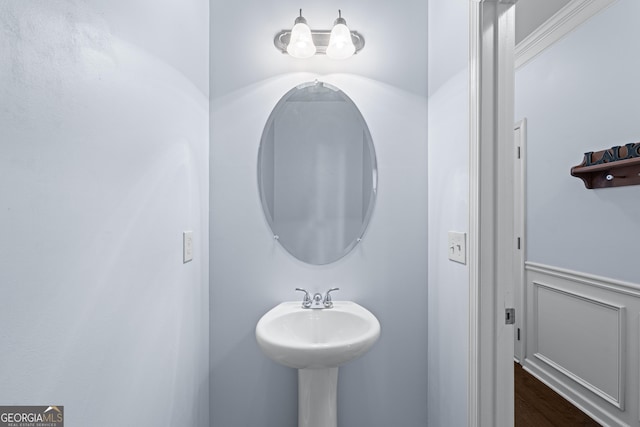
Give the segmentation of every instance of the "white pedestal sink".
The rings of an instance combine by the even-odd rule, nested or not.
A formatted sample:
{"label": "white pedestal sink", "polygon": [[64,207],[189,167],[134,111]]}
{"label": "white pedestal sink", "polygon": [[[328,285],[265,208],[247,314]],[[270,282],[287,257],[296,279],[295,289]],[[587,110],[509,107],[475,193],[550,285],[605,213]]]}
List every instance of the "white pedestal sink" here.
{"label": "white pedestal sink", "polygon": [[348,301],[334,301],[333,308],[323,309],[302,309],[300,302],[285,302],[278,305],[265,314],[259,321],[256,327],[256,336],[259,346],[269,358],[286,366],[298,369],[299,389],[298,415],[299,427],[337,427],[337,389],[338,367],[364,354],[377,340],[380,334],[380,324],[376,317],[366,309],[356,303]]}

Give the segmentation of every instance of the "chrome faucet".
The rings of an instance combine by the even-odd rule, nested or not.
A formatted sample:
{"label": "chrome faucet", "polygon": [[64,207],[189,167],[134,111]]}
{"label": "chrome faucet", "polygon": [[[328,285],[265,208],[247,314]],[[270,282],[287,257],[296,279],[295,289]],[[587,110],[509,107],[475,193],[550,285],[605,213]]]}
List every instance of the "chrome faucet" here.
{"label": "chrome faucet", "polygon": [[310,308],[312,304],[312,302],[308,292],[304,289],[300,288],[295,288],[296,291],[300,291],[305,293],[302,303],[302,307],[305,308]]}
{"label": "chrome faucet", "polygon": [[302,303],[302,308],[309,309],[322,309],[326,308],[328,309],[333,307],[333,302],[329,293],[340,289],[336,287],[337,288],[332,288],[327,291],[324,296],[320,293],[315,293],[311,298],[309,292],[304,289],[300,288],[295,288],[296,291],[300,291],[305,293]]}
{"label": "chrome faucet", "polygon": [[336,287],[337,288],[332,288],[327,291],[324,298],[323,303],[324,308],[332,308],[333,306],[333,302],[330,295],[330,292],[335,291],[340,289]]}

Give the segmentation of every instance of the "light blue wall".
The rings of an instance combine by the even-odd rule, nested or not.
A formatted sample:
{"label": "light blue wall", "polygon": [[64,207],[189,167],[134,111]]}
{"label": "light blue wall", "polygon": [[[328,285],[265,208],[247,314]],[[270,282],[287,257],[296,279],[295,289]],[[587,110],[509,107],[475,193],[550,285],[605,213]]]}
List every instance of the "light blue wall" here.
{"label": "light blue wall", "polygon": [[428,85],[429,97],[433,94],[468,65],[469,24],[468,19],[468,0],[428,0],[429,16],[428,17]]}
{"label": "light blue wall", "polygon": [[527,260],[573,270],[639,283],[640,277],[637,266],[637,246],[640,239],[640,205],[638,198],[640,187],[634,186],[605,189],[587,190],[580,179],[570,176],[570,168],[581,163],[584,153],[640,141],[640,104],[637,99],[640,92],[640,54],[637,33],[637,23],[640,19],[640,3],[635,0],[620,0],[594,17],[517,71],[516,78],[516,119],[527,118],[528,145],[527,176]]}
{"label": "light blue wall", "polygon": [[[364,4],[340,4],[334,0],[307,6],[289,0],[269,4],[257,0],[246,3],[217,1],[212,4],[212,20],[211,189],[211,417],[213,427],[279,427],[297,424],[297,371],[277,365],[261,353],[253,336],[256,323],[263,314],[281,301],[299,299],[295,286],[321,291],[335,285],[341,288],[334,298],[353,300],[370,309],[382,322],[381,338],[367,355],[341,368],[338,389],[338,424],[351,427],[425,427],[427,420],[427,218],[426,3],[412,0],[392,3],[378,0]],[[379,171],[379,191],[369,228],[361,244],[349,255],[335,263],[324,266],[309,266],[295,259],[274,241],[261,208],[257,184],[257,154],[263,128],[271,111],[281,97],[295,85],[316,78],[327,81],[343,90],[357,105],[368,124],[375,145]],[[275,32],[291,26],[300,6],[311,27],[330,27],[340,7],[349,26],[363,34],[367,44],[361,53],[341,63],[320,56],[303,62],[278,53],[272,43]],[[236,22],[243,22],[248,31],[233,38]],[[413,40],[409,48],[398,44],[397,40]]]}
{"label": "light blue wall", "polygon": [[448,231],[468,232],[468,212],[469,182],[468,163],[469,145],[468,26],[468,0],[429,0],[429,97],[428,101],[429,177],[429,236],[428,375],[429,379],[428,400],[429,426],[438,427],[467,425],[469,306],[468,267],[448,260]]}
{"label": "light blue wall", "polygon": [[[0,405],[63,405],[68,426],[122,425],[151,426],[208,426],[208,144],[208,82],[197,77],[207,73],[209,52],[196,49],[208,43],[208,2],[195,0],[172,5],[140,0],[115,5],[99,1],[0,1]],[[192,263],[182,265],[182,230],[194,231],[195,257]],[[188,61],[162,44],[169,36],[195,48]],[[160,25],[169,21],[190,25],[189,35]]]}

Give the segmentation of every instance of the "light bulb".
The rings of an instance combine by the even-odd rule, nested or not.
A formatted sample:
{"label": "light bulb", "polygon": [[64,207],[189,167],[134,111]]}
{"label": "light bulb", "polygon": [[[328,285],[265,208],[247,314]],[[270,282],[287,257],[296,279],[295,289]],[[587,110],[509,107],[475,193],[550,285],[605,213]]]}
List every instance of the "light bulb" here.
{"label": "light bulb", "polygon": [[353,43],[350,30],[346,25],[346,21],[341,16],[341,12],[339,9],[339,16],[335,23],[330,35],[329,44],[326,50],[326,55],[334,59],[344,59],[353,55],[355,51],[355,47]]}
{"label": "light bulb", "polygon": [[287,46],[287,52],[292,56],[296,58],[308,58],[312,56],[316,53],[316,47],[313,41],[311,31],[302,15],[302,10],[300,10],[300,16],[295,20],[295,24],[292,29],[289,43]]}

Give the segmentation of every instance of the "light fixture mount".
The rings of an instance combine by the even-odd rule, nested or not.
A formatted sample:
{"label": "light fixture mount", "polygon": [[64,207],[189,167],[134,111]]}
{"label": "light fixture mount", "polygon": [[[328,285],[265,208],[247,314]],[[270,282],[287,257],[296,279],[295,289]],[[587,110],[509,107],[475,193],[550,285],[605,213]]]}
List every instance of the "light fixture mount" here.
{"label": "light fixture mount", "polygon": [[[331,33],[331,30],[313,30],[312,28],[311,32],[314,43],[317,49],[316,54],[326,54],[326,50],[328,46]],[[286,54],[291,35],[291,30],[283,30],[276,34],[274,41],[275,47],[283,53]],[[357,53],[364,47],[365,41],[362,35],[355,31],[351,31],[352,40],[356,49],[354,53]]]}
{"label": "light fixture mount", "polygon": [[299,23],[306,24],[308,24],[307,23],[306,19],[302,16],[302,9],[300,9],[299,16],[295,19],[294,24],[294,25]]}
{"label": "light fixture mount", "polygon": [[339,15],[338,18],[335,20],[334,25],[334,26],[338,24],[346,25],[346,21],[341,15],[341,10],[338,11]]}
{"label": "light fixture mount", "polygon": [[[310,29],[313,42],[316,48],[316,54],[326,55],[327,49],[329,45],[332,30],[316,30]],[[284,54],[288,53],[287,48],[291,39],[292,29],[285,29],[277,33],[274,38],[274,46]],[[355,48],[355,53],[358,53],[364,47],[365,41],[363,36],[359,33],[355,31],[350,31],[352,41]],[[334,21],[334,26],[338,24],[346,25],[346,21],[341,15],[341,11],[339,11],[339,17]],[[302,16],[302,11],[300,11],[300,15],[296,18],[295,23],[302,23],[306,24],[306,20]]]}

